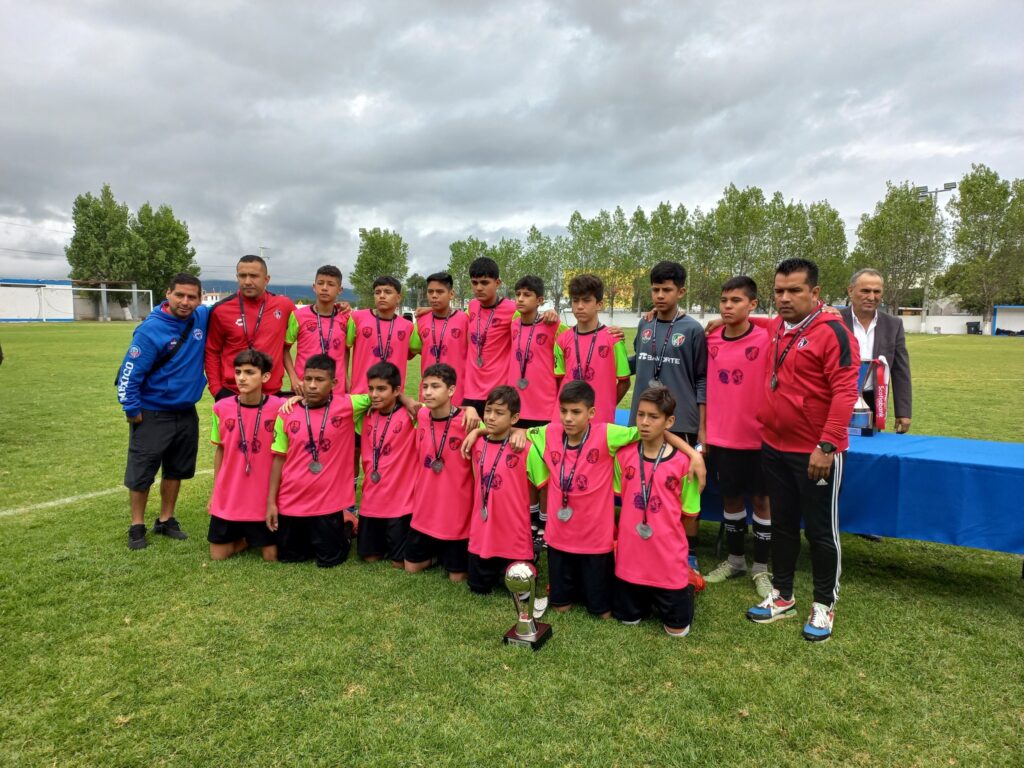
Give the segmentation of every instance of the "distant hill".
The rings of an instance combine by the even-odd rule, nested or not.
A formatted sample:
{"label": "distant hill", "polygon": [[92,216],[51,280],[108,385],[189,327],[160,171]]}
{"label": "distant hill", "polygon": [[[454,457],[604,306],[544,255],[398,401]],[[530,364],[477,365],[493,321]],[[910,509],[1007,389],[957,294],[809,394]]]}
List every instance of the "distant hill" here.
{"label": "distant hill", "polygon": [[[272,292],[277,294],[286,295],[294,301],[301,299],[311,300],[315,298],[311,285],[280,284],[272,282],[269,287]],[[215,279],[202,279],[204,291],[213,292],[224,292],[231,293],[237,290],[237,282],[233,280]],[[355,304],[357,298],[353,290],[344,287],[340,299]]]}

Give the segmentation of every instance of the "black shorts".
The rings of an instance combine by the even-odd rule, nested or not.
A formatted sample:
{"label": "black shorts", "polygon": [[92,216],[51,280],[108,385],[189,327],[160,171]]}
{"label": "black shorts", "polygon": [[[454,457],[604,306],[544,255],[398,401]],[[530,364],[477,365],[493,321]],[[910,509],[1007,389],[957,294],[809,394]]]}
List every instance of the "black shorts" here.
{"label": "black shorts", "polygon": [[697,433],[672,431],[672,433],[688,444],[689,446],[694,447],[697,445],[698,441]]}
{"label": "black shorts", "polygon": [[520,561],[500,557],[484,558],[469,552],[468,557],[468,584],[472,592],[480,594],[490,594],[496,587],[504,589],[504,583],[505,573],[509,565]]}
{"label": "black shorts", "polygon": [[352,523],[344,521],[342,511],[328,514],[313,516],[291,516],[279,514],[279,527],[277,532],[278,548],[278,557],[281,562],[303,562],[313,558],[317,566],[325,568],[337,566],[346,560],[350,552],[352,535]]}
{"label": "black shorts", "polygon": [[565,552],[549,546],[547,563],[550,588],[550,598],[552,607],[560,607],[577,603],[584,605],[591,614],[600,615],[609,612],[612,606],[612,583],[614,576],[614,554],[610,552],[601,554],[580,554]]}
{"label": "black shorts", "polygon": [[420,563],[436,559],[448,573],[465,573],[468,569],[468,539],[450,540],[439,539],[410,527],[406,540],[405,551],[405,561],[413,563]]}
{"label": "black shorts", "polygon": [[721,496],[726,498],[753,496],[764,496],[767,492],[762,468],[761,449],[747,450],[716,447],[709,452],[709,473],[716,478]]}
{"label": "black shorts", "polygon": [[527,429],[547,426],[551,423],[550,420],[532,419],[525,419],[521,418],[513,425],[514,428]]}
{"label": "black shorts", "polygon": [[163,479],[189,479],[194,477],[198,450],[199,426],[198,415],[194,407],[181,411],[160,411],[142,410],[142,422],[130,425],[130,433],[124,485],[131,490],[146,491],[153,485],[158,468]]}
{"label": "black shorts", "polygon": [[357,551],[360,558],[377,557],[388,559],[395,562],[404,562],[406,541],[412,517],[411,513],[400,517],[392,518],[360,517],[357,538]]}
{"label": "black shorts", "polygon": [[211,515],[207,541],[212,544],[229,544],[245,539],[250,547],[263,547],[276,545],[277,541],[275,533],[271,531],[263,521],[232,521]]}
{"label": "black shorts", "polygon": [[483,418],[486,399],[463,399],[461,406],[463,408],[471,407],[475,409],[478,415],[481,419]]}
{"label": "black shorts", "polygon": [[614,581],[614,599],[613,614],[616,619],[630,622],[647,618],[651,615],[652,608],[656,610],[664,625],[672,629],[682,629],[688,627],[692,622],[694,610],[694,589],[693,584],[681,589],[665,589],[630,583],[616,577]]}

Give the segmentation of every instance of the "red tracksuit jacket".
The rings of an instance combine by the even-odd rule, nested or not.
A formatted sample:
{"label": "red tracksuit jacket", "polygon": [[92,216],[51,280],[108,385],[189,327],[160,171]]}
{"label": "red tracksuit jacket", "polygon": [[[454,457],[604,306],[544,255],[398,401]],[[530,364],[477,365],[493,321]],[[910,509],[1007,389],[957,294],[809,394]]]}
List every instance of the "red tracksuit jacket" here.
{"label": "red tracksuit jacket", "polygon": [[810,454],[821,440],[833,443],[839,451],[848,449],[848,427],[857,397],[857,382],[860,356],[858,342],[839,317],[822,313],[804,330],[799,339],[790,349],[778,371],[778,388],[772,392],[770,382],[777,357],[781,356],[796,330],[785,332],[782,318],[772,321],[769,327],[772,342],[765,383],[765,398],[757,416],[763,427],[763,442],[780,451]]}
{"label": "red tracksuit jacket", "polygon": [[[216,396],[224,387],[237,394],[233,362],[236,355],[248,348],[240,314],[239,297],[237,292],[217,303],[211,310],[205,356],[205,370],[211,394]],[[254,348],[269,355],[273,362],[271,378],[263,388],[264,393],[275,394],[281,389],[284,375],[283,359],[286,333],[289,318],[295,307],[290,298],[265,291],[262,296],[254,300],[244,299],[246,328]],[[257,331],[257,319],[264,299],[266,305]]]}

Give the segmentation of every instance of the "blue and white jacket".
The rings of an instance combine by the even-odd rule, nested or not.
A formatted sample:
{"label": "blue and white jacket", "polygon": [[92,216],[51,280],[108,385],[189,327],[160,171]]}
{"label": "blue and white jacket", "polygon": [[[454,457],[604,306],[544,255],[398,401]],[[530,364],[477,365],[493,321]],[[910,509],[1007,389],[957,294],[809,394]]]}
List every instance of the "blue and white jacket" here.
{"label": "blue and white jacket", "polygon": [[152,366],[175,346],[189,319],[182,320],[165,311],[166,301],[149,315],[136,329],[117,376],[117,395],[126,416],[130,418],[139,414],[142,409],[158,411],[179,411],[189,409],[201,399],[206,383],[204,371],[204,357],[208,323],[210,312],[209,307],[200,305],[193,311],[194,323],[192,329],[183,342],[183,346],[172,359],[150,375]]}

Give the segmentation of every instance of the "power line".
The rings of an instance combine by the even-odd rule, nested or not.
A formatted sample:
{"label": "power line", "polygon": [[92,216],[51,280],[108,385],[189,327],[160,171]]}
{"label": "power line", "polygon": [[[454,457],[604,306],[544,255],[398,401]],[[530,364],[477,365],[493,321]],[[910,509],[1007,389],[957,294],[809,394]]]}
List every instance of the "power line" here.
{"label": "power line", "polygon": [[27,228],[39,229],[61,233],[70,235],[74,234],[72,231],[60,229],[34,224],[27,224],[8,220],[0,219],[0,224],[24,227]]}
{"label": "power line", "polygon": [[4,251],[34,255],[41,255],[59,257],[63,258],[66,255],[62,253],[60,254],[56,253],[44,252],[29,250],[0,247],[0,251]]}

